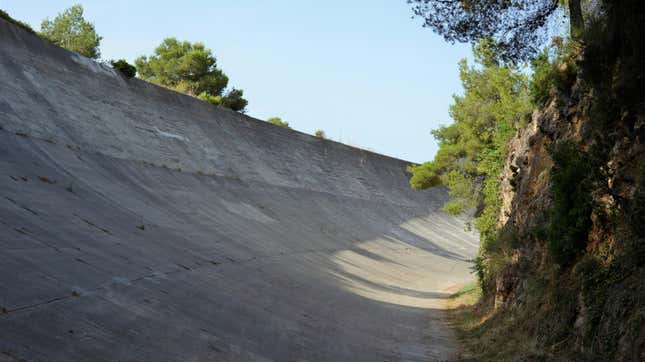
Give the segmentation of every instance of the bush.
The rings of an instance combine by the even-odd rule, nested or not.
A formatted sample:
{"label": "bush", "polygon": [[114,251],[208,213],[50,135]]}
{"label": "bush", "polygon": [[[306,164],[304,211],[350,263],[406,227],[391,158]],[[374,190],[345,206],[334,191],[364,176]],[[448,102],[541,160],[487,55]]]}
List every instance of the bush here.
{"label": "bush", "polygon": [[219,95],[215,96],[211,94],[206,92],[203,92],[197,96],[197,98],[205,102],[218,106],[220,105],[222,101],[222,97]]}
{"label": "bush", "polygon": [[126,61],[123,59],[121,59],[117,61],[112,60],[110,63],[114,69],[118,70],[119,71],[125,76],[128,78],[133,78],[136,74],[136,67],[130,64]]}
{"label": "bush", "polygon": [[271,117],[266,121],[274,125],[285,128],[290,128],[289,123],[284,121],[279,117]]}
{"label": "bush", "polygon": [[233,88],[225,94],[221,99],[221,106],[236,111],[243,113],[245,112],[245,108],[248,104],[247,100],[243,98],[243,90]]}
{"label": "bush", "polygon": [[20,27],[33,34],[37,33],[32,29],[30,25],[21,21],[14,19],[6,12],[0,9],[0,18],[1,18],[11,23]]}
{"label": "bush", "polygon": [[554,163],[551,173],[551,184],[553,203],[546,232],[550,251],[559,265],[568,265],[585,247],[588,234],[591,226],[592,198],[591,194],[593,175],[593,169],[591,159],[586,153],[570,141],[554,143],[549,150]]}
{"label": "bush", "polygon": [[315,132],[315,136],[322,139],[326,139],[326,135],[324,131],[322,130],[316,130]]}
{"label": "bush", "polygon": [[552,46],[543,50],[531,63],[533,74],[530,84],[530,92],[533,104],[539,107],[545,104],[551,97],[551,92],[555,91],[567,93],[575,81],[577,73],[577,65],[575,59],[578,50],[577,43],[570,41],[565,44],[561,38],[554,38]]}
{"label": "bush", "polygon": [[545,50],[539,54],[532,62],[533,76],[531,80],[530,88],[532,101],[536,105],[544,105],[550,97],[550,92],[554,85],[555,75],[555,68],[549,59],[548,51]]}

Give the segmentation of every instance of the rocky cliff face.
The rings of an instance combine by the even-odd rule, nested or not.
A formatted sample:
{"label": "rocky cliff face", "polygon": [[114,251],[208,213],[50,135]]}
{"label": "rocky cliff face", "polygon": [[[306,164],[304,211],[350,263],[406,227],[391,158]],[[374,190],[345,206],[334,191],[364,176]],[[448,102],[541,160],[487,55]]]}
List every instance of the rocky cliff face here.
{"label": "rocky cliff face", "polygon": [[[618,77],[606,83],[592,83],[582,69],[569,92],[553,94],[551,102],[533,114],[531,122],[517,133],[509,146],[509,154],[501,180],[503,206],[499,216],[501,233],[516,240],[516,245],[506,265],[496,279],[493,301],[497,314],[508,315],[522,314],[537,348],[549,351],[554,356],[569,355],[578,359],[614,358],[618,360],[645,360],[645,290],[644,286],[645,162],[645,118],[641,110],[642,102],[628,103],[620,96]],[[564,156],[583,160],[577,164],[593,170],[575,182],[588,182],[591,204],[590,212],[580,218],[586,225],[579,249],[570,262],[557,262],[550,243],[558,242],[556,235],[547,236],[549,226],[559,222],[554,213],[554,169],[565,167],[553,158],[554,148],[566,143],[574,146]],[[564,210],[571,214],[578,210]]]}

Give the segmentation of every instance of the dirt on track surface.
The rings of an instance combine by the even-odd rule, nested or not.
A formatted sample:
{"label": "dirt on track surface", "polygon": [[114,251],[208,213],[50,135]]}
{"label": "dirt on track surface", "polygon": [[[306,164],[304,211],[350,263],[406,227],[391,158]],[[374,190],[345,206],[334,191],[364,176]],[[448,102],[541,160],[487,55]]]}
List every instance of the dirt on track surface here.
{"label": "dirt on track surface", "polygon": [[471,279],[468,260],[476,253],[476,235],[464,231],[464,219],[450,216],[439,210],[448,197],[442,187],[421,192],[409,190],[406,162],[284,129],[133,79],[128,80],[106,67],[54,46],[0,19],[0,309],[0,360],[55,361],[265,361],[420,361],[448,359],[456,349],[455,339],[444,322],[442,309],[448,288]]}

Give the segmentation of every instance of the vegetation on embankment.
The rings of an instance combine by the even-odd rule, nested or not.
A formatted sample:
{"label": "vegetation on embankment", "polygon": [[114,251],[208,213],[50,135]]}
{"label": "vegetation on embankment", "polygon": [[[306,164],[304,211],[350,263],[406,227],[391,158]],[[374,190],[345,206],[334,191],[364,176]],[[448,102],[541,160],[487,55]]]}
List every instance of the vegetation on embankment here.
{"label": "vegetation on embankment", "polygon": [[85,19],[83,15],[84,11],[82,5],[76,4],[66,9],[57,15],[53,20],[47,19],[43,20],[41,24],[39,35],[57,45],[92,59],[100,59],[100,51],[99,47],[102,37],[98,35],[93,24]]}
{"label": "vegetation on embankment", "polygon": [[477,264],[480,280],[484,280],[487,275],[500,268],[506,256],[504,248],[497,236],[498,215],[501,206],[499,178],[508,152],[507,146],[517,129],[527,124],[532,106],[530,101],[529,80],[518,66],[501,62],[495,51],[495,45],[489,40],[483,40],[473,48],[476,65],[470,66],[465,59],[460,62],[459,67],[464,92],[464,96],[454,96],[454,103],[450,108],[450,114],[454,121],[451,125],[434,130],[433,135],[439,142],[439,149],[434,160],[408,169],[412,174],[410,181],[413,188],[421,189],[441,184],[448,186],[452,199],[443,207],[449,213],[458,214],[470,209],[477,209],[473,224],[480,233],[481,249]]}
{"label": "vegetation on embankment", "polygon": [[[645,21],[645,5],[634,0],[616,2],[600,1],[584,12],[584,22],[571,35],[572,39],[555,38],[550,47],[531,56],[531,80],[517,84],[523,91],[511,88],[517,94],[529,94],[529,107],[535,111],[525,124],[508,122],[509,115],[525,114],[522,107],[502,96],[505,91],[489,92],[492,86],[502,84],[488,63],[480,61],[476,81],[462,75],[465,96],[456,98],[451,110],[454,124],[434,132],[441,147],[434,161],[412,168],[412,186],[422,188],[441,183],[449,187],[455,200],[445,206],[450,213],[474,207],[476,217],[474,224],[481,234],[480,252],[474,264],[482,290],[480,301],[474,304],[453,309],[450,316],[465,347],[462,359],[478,360],[645,360],[645,229],[642,222],[645,218],[645,105],[642,86],[645,82],[645,45],[640,24]],[[463,15],[473,28],[456,27],[455,32],[477,28],[492,12],[481,12],[481,18]],[[464,99],[477,100],[475,109],[464,117]],[[515,63],[500,60],[499,67],[513,69]],[[493,106],[507,111],[503,113],[487,112]],[[505,54],[512,54],[512,42],[505,45]],[[492,58],[496,58],[498,46],[492,42]],[[515,126],[509,133],[503,132],[510,125]],[[430,21],[438,19],[430,12]]]}
{"label": "vegetation on embankment", "polygon": [[507,360],[511,359],[524,360],[539,359],[545,355],[539,352],[531,342],[531,338],[524,327],[525,321],[513,320],[503,320],[484,304],[479,303],[482,293],[480,285],[476,282],[465,286],[449,298],[447,303],[448,309],[448,320],[451,326],[455,331],[462,347],[457,359],[465,361]]}
{"label": "vegetation on embankment", "polygon": [[[136,66],[129,63],[124,59],[103,61],[127,78],[138,77],[149,82],[196,98],[219,107],[245,113],[248,102],[244,97],[244,91],[233,87],[228,88],[229,78],[217,65],[217,60],[211,49],[206,48],[204,44],[197,42],[180,41],[172,37],[163,40],[152,55],[138,57],[135,61]],[[36,32],[29,24],[13,18],[5,11],[0,9],[1,18],[59,46],[100,62],[100,43],[103,38],[99,36],[93,23],[85,19],[82,5],[76,4],[56,15],[52,21],[48,17],[42,21],[40,31]],[[282,127],[291,129],[290,125],[279,117],[271,117],[266,122]],[[328,139],[323,130],[316,130],[314,136],[321,139]]]}
{"label": "vegetation on embankment", "polygon": [[28,31],[29,33],[36,34],[36,33],[30,25],[24,22],[17,20],[13,18],[5,11],[1,9],[0,10],[0,18],[1,18]]}
{"label": "vegetation on embankment", "polygon": [[[229,78],[217,65],[217,60],[212,51],[199,42],[180,41],[171,37],[163,40],[152,55],[138,57],[135,61],[136,66],[128,63],[125,59],[103,61],[128,78],[138,77],[144,80],[175,91],[195,97],[205,102],[221,107],[244,113],[248,104],[243,90],[228,86]],[[0,9],[1,18],[59,46],[100,62],[100,43],[103,38],[99,36],[93,23],[85,19],[83,6],[76,4],[56,15],[52,20],[44,19],[38,33],[29,24],[12,18],[8,13]],[[285,128],[291,128],[290,124],[277,117],[271,117],[267,122]],[[314,136],[323,139],[327,138],[324,131],[316,130]]]}
{"label": "vegetation on embankment", "polygon": [[[154,54],[137,58],[136,67],[122,60],[107,62],[129,79],[137,75],[144,80],[195,97],[212,104],[244,113],[248,102],[243,96],[243,89],[227,88],[229,79],[223,71],[217,67],[215,55],[201,43],[192,43],[167,37],[155,50]],[[40,32],[36,32],[26,23],[14,19],[0,9],[0,17],[29,31],[61,47],[98,61],[100,57],[100,43],[102,39],[95,30],[94,24],[85,19],[83,6],[76,4],[66,9],[51,20],[46,18],[41,23]]]}
{"label": "vegetation on embankment", "polygon": [[212,104],[238,111],[243,112],[248,103],[243,97],[243,91],[235,88],[228,88],[229,78],[217,65],[217,61],[211,50],[201,43],[193,43],[186,41],[180,41],[173,37],[164,39],[151,56],[141,56],[134,61],[140,78],[155,84],[172,89],[181,93],[187,94]]}

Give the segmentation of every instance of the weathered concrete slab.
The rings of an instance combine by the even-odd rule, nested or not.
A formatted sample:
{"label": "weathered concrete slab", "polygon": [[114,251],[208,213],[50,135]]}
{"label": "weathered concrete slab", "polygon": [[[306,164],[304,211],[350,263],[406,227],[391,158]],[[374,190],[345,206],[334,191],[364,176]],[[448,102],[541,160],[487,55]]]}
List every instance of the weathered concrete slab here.
{"label": "weathered concrete slab", "polygon": [[126,80],[105,67],[54,46],[0,20],[0,308],[0,360],[57,361],[300,360],[323,361],[430,360],[447,358],[455,349],[455,340],[443,322],[441,309],[447,288],[471,278],[466,260],[475,256],[476,236],[463,231],[464,222],[438,210],[448,196],[442,188],[417,193],[408,188],[405,162],[276,127],[137,80]]}

